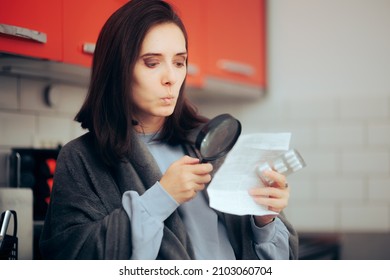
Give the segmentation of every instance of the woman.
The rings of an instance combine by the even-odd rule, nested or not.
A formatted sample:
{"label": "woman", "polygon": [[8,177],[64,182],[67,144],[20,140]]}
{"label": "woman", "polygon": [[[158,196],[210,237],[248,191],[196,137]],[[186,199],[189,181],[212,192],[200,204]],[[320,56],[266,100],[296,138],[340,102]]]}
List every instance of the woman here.
{"label": "woman", "polygon": [[[167,3],[157,0],[134,0],[127,3],[110,17],[102,29],[98,39],[93,63],[91,82],[88,95],[76,118],[89,132],[64,146],[58,158],[51,200],[40,242],[42,257],[49,259],[297,259],[297,235],[282,214],[262,217],[236,216],[217,212],[209,207],[205,188],[223,159],[212,163],[201,163],[189,151],[190,136],[197,132],[207,120],[197,114],[196,110],[185,97],[184,91],[187,68],[187,35],[182,22]],[[255,201],[280,213],[287,205],[289,191],[286,187],[285,177],[272,171],[265,175],[275,181],[272,187],[251,189],[250,193]]]}

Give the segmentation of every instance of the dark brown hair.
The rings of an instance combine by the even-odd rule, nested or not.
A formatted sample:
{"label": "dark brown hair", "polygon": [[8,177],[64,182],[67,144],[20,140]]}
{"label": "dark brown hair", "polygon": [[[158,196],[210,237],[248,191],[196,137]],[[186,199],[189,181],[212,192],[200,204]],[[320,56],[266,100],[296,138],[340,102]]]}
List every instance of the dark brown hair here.
{"label": "dark brown hair", "polygon": [[[95,135],[97,147],[105,163],[109,165],[114,165],[131,151],[131,137],[135,132],[132,123],[132,118],[134,107],[131,89],[134,67],[139,54],[144,37],[151,27],[164,23],[174,23],[181,29],[185,38],[188,52],[188,45],[187,32],[181,20],[169,4],[160,0],[132,0],[113,13],[104,25],[99,35],[97,42],[93,60],[91,80],[87,97],[75,118],[76,121],[80,122],[82,127],[88,130]],[[186,133],[206,120],[199,116],[196,109],[186,97],[184,92],[185,80],[180,90],[179,97],[173,114],[167,118],[160,134],[160,139],[174,145],[186,141]]]}

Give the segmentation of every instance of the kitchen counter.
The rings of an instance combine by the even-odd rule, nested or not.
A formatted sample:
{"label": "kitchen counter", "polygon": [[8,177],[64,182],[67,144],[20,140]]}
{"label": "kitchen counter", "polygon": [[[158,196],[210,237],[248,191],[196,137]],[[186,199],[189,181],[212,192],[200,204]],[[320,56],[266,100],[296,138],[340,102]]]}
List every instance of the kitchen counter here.
{"label": "kitchen counter", "polygon": [[362,232],[358,233],[354,232],[348,232],[344,233],[299,233],[300,245],[300,259],[314,259],[323,260],[327,259],[356,260],[390,260],[390,233],[378,233]]}

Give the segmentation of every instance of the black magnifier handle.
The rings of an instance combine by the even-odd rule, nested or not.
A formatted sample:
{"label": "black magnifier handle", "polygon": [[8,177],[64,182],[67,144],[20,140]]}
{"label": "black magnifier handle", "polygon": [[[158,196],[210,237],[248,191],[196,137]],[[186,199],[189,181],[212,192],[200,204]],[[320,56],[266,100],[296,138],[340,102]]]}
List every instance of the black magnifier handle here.
{"label": "black magnifier handle", "polygon": [[200,163],[204,163],[208,162],[206,160],[201,157],[203,156],[201,156],[199,151],[191,145],[192,146],[190,146],[192,150],[195,154],[196,156],[200,161]]}

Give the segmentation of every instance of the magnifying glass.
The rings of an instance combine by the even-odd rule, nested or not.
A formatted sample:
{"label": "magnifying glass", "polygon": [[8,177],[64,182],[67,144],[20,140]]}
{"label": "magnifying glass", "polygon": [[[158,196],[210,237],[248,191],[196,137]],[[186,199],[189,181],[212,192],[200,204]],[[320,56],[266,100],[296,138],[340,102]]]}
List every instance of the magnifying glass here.
{"label": "magnifying glass", "polygon": [[223,114],[217,116],[209,121],[201,130],[198,134],[195,143],[196,153],[201,162],[206,162],[213,161],[225,155],[232,149],[235,144],[241,133],[241,123],[236,119],[229,114]]}

